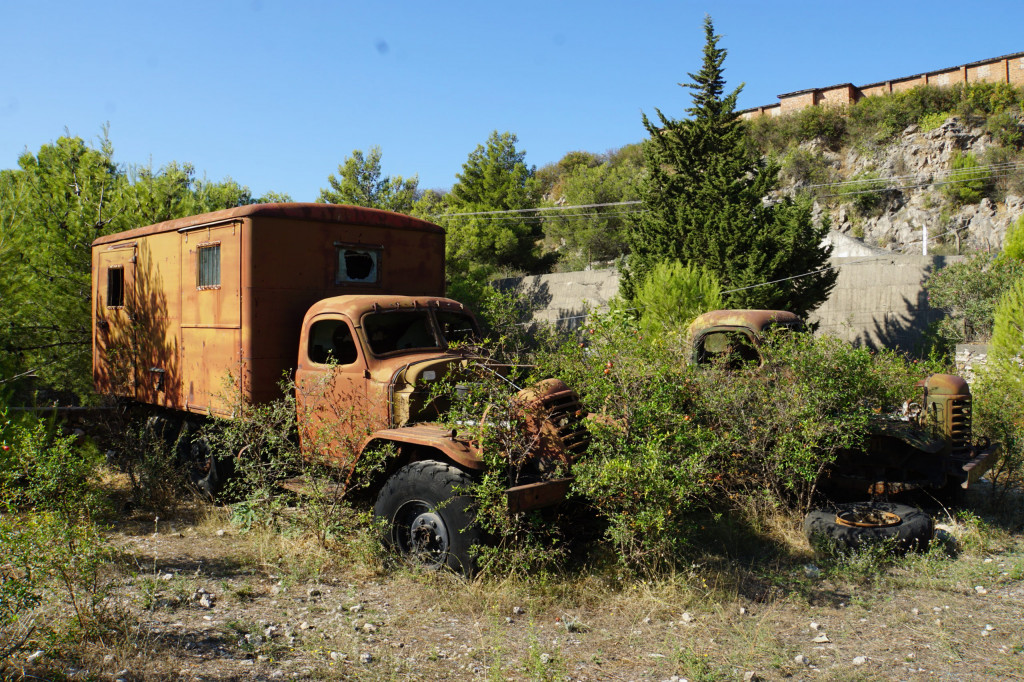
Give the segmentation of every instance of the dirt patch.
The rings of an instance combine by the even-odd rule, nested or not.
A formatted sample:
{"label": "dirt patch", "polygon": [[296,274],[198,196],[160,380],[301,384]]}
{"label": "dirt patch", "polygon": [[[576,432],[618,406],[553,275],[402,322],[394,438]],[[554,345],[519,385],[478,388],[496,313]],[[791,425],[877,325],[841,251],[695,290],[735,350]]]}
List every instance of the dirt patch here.
{"label": "dirt patch", "polygon": [[223,521],[197,522],[185,516],[174,520],[124,522],[110,534],[133,568],[118,577],[114,600],[125,614],[126,637],[73,663],[37,659],[29,668],[79,679],[273,680],[278,679],[439,680],[740,680],[750,671],[759,679],[1019,679],[1024,677],[1024,547],[1014,542],[994,554],[911,558],[875,577],[798,562],[764,571],[695,564],[690,570],[655,582],[618,582],[612,577],[577,576],[558,581],[467,580],[448,574],[402,570],[376,573],[359,561],[345,562],[301,541],[241,532]]}

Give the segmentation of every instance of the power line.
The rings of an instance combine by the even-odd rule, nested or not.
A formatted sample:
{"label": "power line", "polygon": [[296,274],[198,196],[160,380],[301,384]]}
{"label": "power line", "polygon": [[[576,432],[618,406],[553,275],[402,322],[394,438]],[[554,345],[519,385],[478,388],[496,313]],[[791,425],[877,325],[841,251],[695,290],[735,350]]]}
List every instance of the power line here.
{"label": "power line", "polygon": [[505,217],[501,216],[489,217],[485,218],[492,222],[521,222],[537,220],[539,219],[545,222],[553,222],[561,219],[572,220],[595,220],[647,213],[647,209],[639,210],[594,213],[576,213],[554,216],[511,216]]}
{"label": "power line", "polygon": [[866,187],[856,191],[842,191],[837,193],[820,195],[824,198],[833,198],[846,197],[864,194],[937,186],[975,181],[983,181],[1017,175],[1024,171],[1024,162],[1009,162],[962,169],[953,169],[933,174],[931,180],[926,181],[922,180],[907,184],[893,181],[916,180],[921,176],[913,175],[849,180],[832,183],[824,183],[805,186],[799,189],[839,188],[846,187]]}
{"label": "power line", "polygon": [[533,208],[501,210],[472,212],[445,214],[436,214],[429,216],[430,218],[465,216],[476,216],[497,215],[566,210],[576,209],[597,208],[642,204],[643,202],[639,200],[614,202],[566,206],[541,207]]}

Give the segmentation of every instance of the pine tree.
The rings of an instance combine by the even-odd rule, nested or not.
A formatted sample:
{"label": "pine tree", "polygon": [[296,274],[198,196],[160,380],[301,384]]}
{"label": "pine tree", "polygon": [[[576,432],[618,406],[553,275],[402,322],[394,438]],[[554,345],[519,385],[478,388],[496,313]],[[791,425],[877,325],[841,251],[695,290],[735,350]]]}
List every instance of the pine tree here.
{"label": "pine tree", "polygon": [[365,156],[362,150],[354,150],[337,169],[340,178],[331,173],[328,177],[329,188],[321,188],[317,202],[324,203],[344,204],[388,210],[404,213],[410,213],[416,198],[418,187],[418,176],[407,178],[400,176],[390,177],[382,174],[381,161],[382,152],[379,146],[373,146]]}
{"label": "pine tree", "polygon": [[711,18],[706,16],[704,25],[706,38],[702,67],[684,86],[694,90],[687,120],[672,120],[657,109],[658,125],[643,115],[643,123],[650,136],[644,147],[647,175],[640,189],[646,211],[628,233],[631,256],[623,280],[623,294],[633,300],[638,286],[657,263],[669,260],[705,267],[718,275],[728,307],[786,309],[804,315],[822,303],[835,283],[836,273],[829,268],[805,277],[786,279],[825,268],[832,248],[821,245],[828,225],[813,225],[810,202],[767,198],[777,185],[778,165],[751,156],[743,142],[743,122],[734,109],[741,86],[724,96],[724,61],[727,51],[719,47]]}

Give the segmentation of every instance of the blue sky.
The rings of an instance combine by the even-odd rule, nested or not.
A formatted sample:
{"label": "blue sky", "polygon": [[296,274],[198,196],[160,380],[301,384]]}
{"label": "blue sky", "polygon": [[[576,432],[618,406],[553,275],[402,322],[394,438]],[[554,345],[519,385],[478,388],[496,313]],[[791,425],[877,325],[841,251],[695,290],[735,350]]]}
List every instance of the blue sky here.
{"label": "blue sky", "polygon": [[1024,1],[959,2],[689,1],[584,1],[364,2],[279,0],[131,1],[0,0],[0,49],[4,58],[0,89],[0,168],[16,168],[17,157],[63,135],[64,131],[93,141],[108,122],[117,163],[160,166],[172,161],[187,162],[212,181],[232,177],[258,195],[270,190],[289,193],[296,201],[311,201],[350,152],[380,145],[385,175],[419,175],[421,188],[450,188],[468,154],[494,130],[515,132],[528,163],[541,167],[574,150],[601,152],[643,139],[641,112],[683,117],[690,98],[677,84],[700,67],[704,15],[710,13],[729,53],[725,65],[729,88],[745,82],[740,108],[772,103],[780,93],[845,82],[864,84],[1024,50]]}

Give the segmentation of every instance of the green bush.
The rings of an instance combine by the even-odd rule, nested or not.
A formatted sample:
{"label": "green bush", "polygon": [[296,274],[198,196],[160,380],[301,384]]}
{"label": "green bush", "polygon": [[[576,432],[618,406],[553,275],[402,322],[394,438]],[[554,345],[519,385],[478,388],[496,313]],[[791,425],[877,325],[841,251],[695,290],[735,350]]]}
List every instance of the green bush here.
{"label": "green bush", "polygon": [[1008,228],[1005,236],[1003,248],[1003,253],[1010,259],[1017,262],[1024,263],[1024,216],[1021,216]]}
{"label": "green bush", "polygon": [[991,185],[991,171],[981,165],[973,153],[962,153],[958,151],[954,153],[950,163],[950,174],[942,188],[942,192],[956,204],[965,205],[977,203],[985,196]]}
{"label": "green bush", "polygon": [[929,132],[938,128],[944,124],[950,115],[946,112],[934,112],[923,115],[920,120],[919,125],[922,132]]}
{"label": "green bush", "polygon": [[809,140],[818,140],[834,151],[844,145],[865,146],[884,144],[916,122],[924,132],[937,128],[952,115],[976,124],[982,117],[988,118],[987,127],[999,143],[1007,147],[1020,148],[1024,138],[1018,119],[1024,105],[1024,90],[1002,83],[956,84],[951,87],[919,86],[906,91],[864,98],[848,107],[813,106],[782,116],[761,116],[745,121],[744,128],[748,147],[758,155],[780,158],[791,148]]}
{"label": "green bush", "polygon": [[978,82],[969,84],[958,84],[949,89],[957,99],[955,112],[966,119],[974,119],[1007,111],[1020,111],[1024,100],[1024,90],[1005,83]]}
{"label": "green bush", "polygon": [[1007,288],[1001,295],[995,308],[990,355],[998,360],[1012,361],[1024,354],[1024,278],[1020,278]]}
{"label": "green bush", "polygon": [[808,107],[801,110],[795,114],[798,132],[801,140],[821,140],[828,149],[837,150],[841,145],[846,133],[847,107],[825,106]]}
{"label": "green bush", "polygon": [[581,344],[569,344],[540,358],[538,364],[576,388],[597,413],[591,420],[593,441],[589,455],[574,466],[574,490],[602,514],[608,525],[607,536],[624,565],[654,572],[674,565],[684,558],[698,508],[740,514],[754,498],[800,510],[811,503],[819,476],[842,449],[861,447],[868,436],[868,423],[880,410],[888,411],[917,394],[913,384],[927,374],[927,369],[890,352],[875,353],[829,338],[816,339],[808,333],[777,334],[763,350],[767,362],[735,370],[723,365],[689,366],[685,347],[663,336],[648,336],[622,315],[593,318]]}
{"label": "green bush", "polygon": [[972,387],[973,403],[974,433],[986,436],[1002,446],[1002,455],[995,468],[987,476],[998,485],[997,503],[1012,489],[1020,489],[1024,484],[1024,371],[1016,358],[1005,358],[993,353],[980,370]]}
{"label": "green bush", "polygon": [[880,214],[891,190],[887,189],[888,182],[879,177],[877,173],[866,171],[857,174],[850,180],[836,186],[835,193],[841,201],[849,202],[860,217],[872,217]]}
{"label": "green bush", "polygon": [[[105,570],[116,555],[96,524],[106,509],[106,500],[98,485],[99,453],[77,446],[74,437],[57,435],[53,426],[41,420],[24,424],[14,424],[0,413],[0,446],[9,458],[7,468],[0,472],[0,538],[5,565],[0,570],[0,653],[13,653],[37,630],[79,639],[101,638],[119,618],[109,618],[111,583]],[[66,602],[75,616],[68,622],[60,616],[43,618],[36,609]]]}
{"label": "green bush", "polygon": [[989,116],[986,122],[986,129],[1000,146],[1018,150],[1024,148],[1024,125],[1021,121],[1021,114],[1010,111],[1000,111]]}
{"label": "green bush", "polygon": [[655,265],[637,290],[636,301],[641,309],[641,326],[646,333],[663,334],[673,330],[682,331],[698,314],[724,307],[720,284],[715,273],[698,265],[684,264],[678,261],[666,261]]}
{"label": "green bush", "polygon": [[987,342],[992,334],[993,322],[996,304],[1003,292],[1014,282],[1024,275],[1024,261],[989,253],[976,253],[959,262],[951,264],[930,274],[925,284],[929,305],[945,312],[946,316],[939,324],[937,332],[941,345],[940,351],[949,355],[956,343],[970,343]]}
{"label": "green bush", "polygon": [[[784,157],[781,164],[780,176],[785,182],[799,187],[807,185],[826,185],[835,179],[835,172],[822,154],[800,147],[794,147]],[[814,193],[821,193],[821,188]]]}

